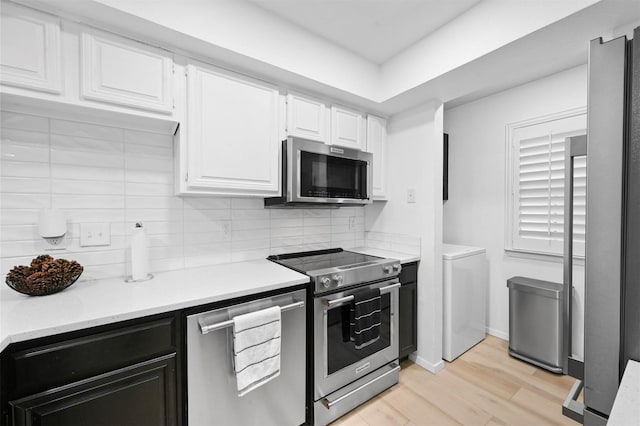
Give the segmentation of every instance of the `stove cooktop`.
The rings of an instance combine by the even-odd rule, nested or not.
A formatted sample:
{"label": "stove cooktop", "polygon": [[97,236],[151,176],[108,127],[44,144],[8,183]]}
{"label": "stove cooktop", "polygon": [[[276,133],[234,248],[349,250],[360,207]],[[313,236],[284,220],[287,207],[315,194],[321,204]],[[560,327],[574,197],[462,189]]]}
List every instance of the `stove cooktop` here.
{"label": "stove cooktop", "polygon": [[348,286],[353,286],[387,278],[393,278],[399,275],[401,267],[398,260],[385,258],[353,252],[339,248],[332,249],[284,254],[269,256],[267,259],[310,276],[315,285],[315,293],[324,293]]}
{"label": "stove cooktop", "polygon": [[313,271],[330,268],[334,268],[360,266],[365,266],[372,262],[381,260],[384,258],[349,251],[338,248],[333,249],[303,252],[269,256],[268,259],[288,267],[302,273],[308,274]]}

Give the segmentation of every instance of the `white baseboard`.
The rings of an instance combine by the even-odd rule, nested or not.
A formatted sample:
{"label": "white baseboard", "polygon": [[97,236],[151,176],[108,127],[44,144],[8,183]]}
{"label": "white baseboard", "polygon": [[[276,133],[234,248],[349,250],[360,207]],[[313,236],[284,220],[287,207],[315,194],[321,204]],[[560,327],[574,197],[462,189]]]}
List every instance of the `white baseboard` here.
{"label": "white baseboard", "polygon": [[486,331],[486,332],[491,335],[507,341],[509,340],[509,336],[506,332],[488,327],[487,326]]}
{"label": "white baseboard", "polygon": [[439,360],[437,363],[433,363],[421,357],[417,356],[415,352],[409,355],[409,359],[418,365],[432,373],[436,374],[443,369],[445,364],[443,360]]}

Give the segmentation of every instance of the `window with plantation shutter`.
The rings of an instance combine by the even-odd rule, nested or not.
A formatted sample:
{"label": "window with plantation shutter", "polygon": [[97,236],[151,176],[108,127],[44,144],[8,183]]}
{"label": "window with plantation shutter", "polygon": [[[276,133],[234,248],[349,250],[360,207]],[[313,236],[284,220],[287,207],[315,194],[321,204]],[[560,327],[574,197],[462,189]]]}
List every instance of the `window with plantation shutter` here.
{"label": "window with plantation shutter", "polygon": [[[565,138],[586,133],[586,109],[581,109],[513,124],[508,127],[509,148],[508,207],[507,249],[518,251],[561,255],[563,250],[564,214]],[[584,256],[586,197],[586,157],[576,157],[574,164],[574,253],[578,256]]]}

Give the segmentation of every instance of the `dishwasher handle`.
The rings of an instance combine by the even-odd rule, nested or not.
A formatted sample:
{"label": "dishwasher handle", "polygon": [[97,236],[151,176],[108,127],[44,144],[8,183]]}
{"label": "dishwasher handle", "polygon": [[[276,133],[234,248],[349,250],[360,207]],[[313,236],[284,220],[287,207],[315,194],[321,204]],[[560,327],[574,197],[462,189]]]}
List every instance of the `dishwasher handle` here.
{"label": "dishwasher handle", "polygon": [[[232,326],[234,322],[233,319],[212,324],[206,324],[206,322],[201,319],[199,322],[201,332],[203,335],[213,331],[219,330],[228,327]],[[288,305],[280,306],[281,312],[283,312],[303,307],[305,306],[305,301],[296,301]]]}

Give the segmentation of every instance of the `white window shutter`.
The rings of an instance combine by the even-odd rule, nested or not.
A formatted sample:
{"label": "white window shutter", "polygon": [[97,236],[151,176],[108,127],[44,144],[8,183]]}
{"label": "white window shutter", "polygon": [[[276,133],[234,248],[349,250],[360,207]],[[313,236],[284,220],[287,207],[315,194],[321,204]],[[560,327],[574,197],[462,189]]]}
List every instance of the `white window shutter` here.
{"label": "white window shutter", "polygon": [[[563,254],[564,217],[565,138],[586,133],[586,114],[580,114],[567,117],[547,119],[512,128],[511,147],[512,151],[513,191],[511,214],[511,237],[512,249],[517,250],[553,254]],[[586,191],[586,159],[578,157],[574,164],[574,252],[578,255],[584,255]]]}

